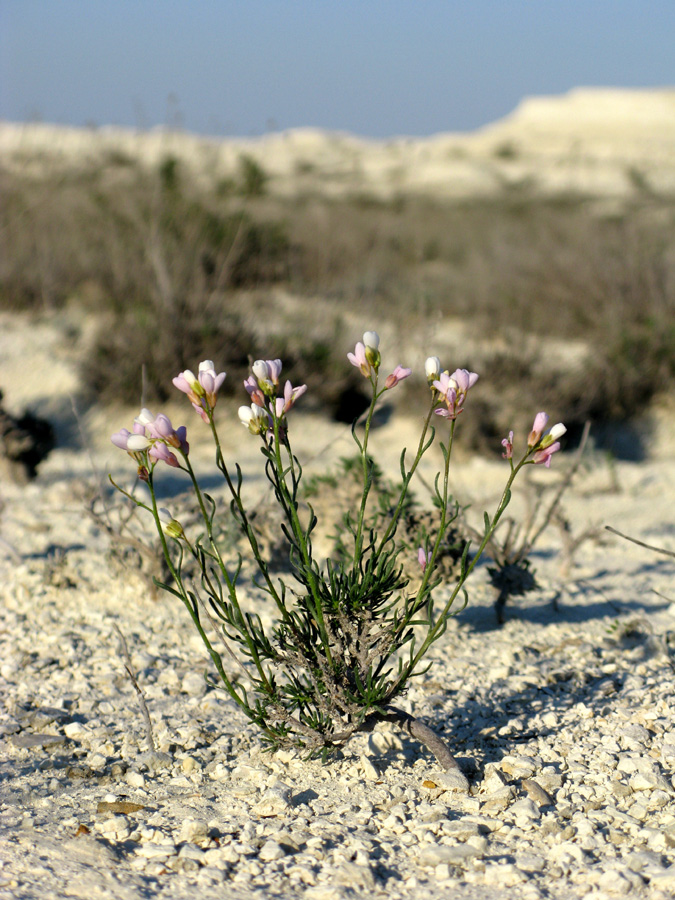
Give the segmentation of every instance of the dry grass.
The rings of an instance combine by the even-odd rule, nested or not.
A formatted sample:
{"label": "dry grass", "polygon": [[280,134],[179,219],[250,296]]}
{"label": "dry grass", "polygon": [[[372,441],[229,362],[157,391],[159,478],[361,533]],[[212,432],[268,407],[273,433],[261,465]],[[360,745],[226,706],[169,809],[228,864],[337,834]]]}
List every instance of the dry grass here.
{"label": "dry grass", "polygon": [[[265,196],[265,173],[241,167],[240,182],[226,181],[203,187],[169,157],[154,173],[142,169],[130,159],[114,157],[104,165],[38,179],[0,173],[0,306],[40,311],[75,304],[101,317],[100,333],[87,364],[87,380],[97,398],[138,401],[144,366],[146,399],[164,399],[172,374],[208,356],[231,372],[230,386],[237,386],[251,355],[284,356],[295,379],[310,380],[316,396],[337,409],[345,392],[358,392],[358,381],[344,375],[343,354],[356,336],[345,320],[368,311],[371,322],[390,321],[404,334],[429,333],[429,324],[451,317],[471,324],[474,333],[501,340],[500,348],[480,358],[481,374],[499,390],[483,393],[481,427],[469,437],[473,445],[499,446],[507,412],[531,415],[531,398],[573,426],[627,420],[641,412],[651,396],[672,384],[675,368],[675,249],[669,239],[675,219],[675,204],[652,197],[605,216],[593,201],[579,196],[551,201],[507,191],[498,199],[452,203],[408,196],[386,203],[365,195],[336,200],[311,195],[288,200]],[[546,365],[538,337],[585,341],[593,349],[581,366]],[[321,298],[302,320],[282,326],[272,293],[278,286],[296,297]]]}

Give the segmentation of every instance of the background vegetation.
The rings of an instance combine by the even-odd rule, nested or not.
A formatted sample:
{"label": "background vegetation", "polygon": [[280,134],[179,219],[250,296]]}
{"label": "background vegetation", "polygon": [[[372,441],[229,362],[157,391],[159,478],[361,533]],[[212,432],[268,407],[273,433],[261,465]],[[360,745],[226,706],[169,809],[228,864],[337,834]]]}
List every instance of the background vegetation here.
{"label": "background vegetation", "polygon": [[[0,308],[41,312],[75,306],[96,319],[97,333],[83,363],[93,399],[138,402],[142,388],[147,402],[166,399],[171,374],[209,357],[228,372],[227,388],[237,391],[251,356],[283,356],[293,379],[310,382],[313,399],[346,420],[359,411],[359,373],[345,372],[344,356],[363,319],[371,328],[386,319],[400,336],[401,349],[423,334],[426,343],[445,320],[464,324],[492,350],[447,362],[476,368],[493,388],[480,394],[480,424],[464,437],[475,446],[499,447],[512,408],[531,416],[532,400],[579,431],[587,418],[603,426],[639,416],[654,394],[672,387],[675,371],[675,247],[671,237],[675,223],[675,203],[642,191],[635,200],[611,207],[581,196],[545,200],[523,186],[489,199],[452,202],[405,195],[386,202],[365,194],[334,199],[312,194],[289,198],[268,195],[268,176],[252,158],[242,156],[234,178],[196,178],[171,156],[152,172],[119,153],[75,171],[20,176],[0,169]],[[550,339],[582,343],[591,350],[566,362],[546,358]]]}

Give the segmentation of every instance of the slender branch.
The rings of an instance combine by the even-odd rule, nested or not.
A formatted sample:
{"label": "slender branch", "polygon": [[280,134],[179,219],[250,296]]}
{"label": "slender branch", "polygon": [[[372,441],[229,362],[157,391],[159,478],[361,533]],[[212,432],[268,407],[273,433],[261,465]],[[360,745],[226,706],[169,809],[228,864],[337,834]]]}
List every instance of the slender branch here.
{"label": "slender branch", "polygon": [[655,552],[671,557],[675,557],[675,552],[648,544],[624,534],[611,526],[605,526],[605,529],[616,535],[621,537],[637,545]]}
{"label": "slender branch", "polygon": [[408,713],[394,706],[387,706],[384,715],[380,713],[375,713],[365,719],[359,730],[369,732],[381,721],[392,722],[427,747],[445,771],[458,775],[458,787],[461,782],[463,790],[469,790],[469,782],[451,752],[445,741],[430,728]]}
{"label": "slender branch", "polygon": [[126,641],[123,634],[117,624],[114,624],[114,628],[120,639],[122,653],[126,661],[125,665],[125,669],[132,684],[137,694],[139,703],[145,724],[146,738],[149,750],[154,751],[156,747],[151,719],[144,694],[133,671],[132,664]]}

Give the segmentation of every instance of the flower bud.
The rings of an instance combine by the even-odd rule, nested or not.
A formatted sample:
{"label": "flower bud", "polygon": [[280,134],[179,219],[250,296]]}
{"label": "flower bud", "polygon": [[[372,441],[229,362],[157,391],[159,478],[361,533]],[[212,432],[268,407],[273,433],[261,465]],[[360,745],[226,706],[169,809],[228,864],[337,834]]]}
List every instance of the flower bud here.
{"label": "flower bud", "polygon": [[259,359],[252,364],[252,371],[259,383],[270,382],[270,375],[269,368],[265,360]]}
{"label": "flower bud", "polygon": [[548,421],[549,417],[545,412],[539,412],[535,417],[531,431],[528,437],[528,448],[532,448],[539,444],[544,430]]}
{"label": "flower bud", "polygon": [[163,532],[176,540],[181,539],[185,537],[183,527],[177,520],[173,518],[170,512],[167,508],[158,508],[158,515]]}
{"label": "flower bud", "polygon": [[431,551],[425,551],[424,547],[420,546],[418,550],[418,554],[417,556],[418,562],[423,572],[424,572],[431,559],[432,553]]}
{"label": "flower bud", "polygon": [[251,434],[261,434],[267,431],[270,425],[269,416],[266,410],[255,404],[251,404],[251,406],[243,406],[239,408],[238,415],[241,422],[248,429]]}
{"label": "flower bud", "polygon": [[127,441],[127,445],[126,449],[130,452],[138,452],[146,450],[151,446],[151,442],[143,434],[130,434]]}
{"label": "flower bud", "polygon": [[363,342],[366,348],[369,348],[378,352],[380,339],[378,334],[374,331],[366,331],[363,336]]}
{"label": "flower bud", "polygon": [[425,371],[427,380],[430,384],[439,379],[441,372],[441,363],[439,358],[435,356],[431,356],[425,362]]}

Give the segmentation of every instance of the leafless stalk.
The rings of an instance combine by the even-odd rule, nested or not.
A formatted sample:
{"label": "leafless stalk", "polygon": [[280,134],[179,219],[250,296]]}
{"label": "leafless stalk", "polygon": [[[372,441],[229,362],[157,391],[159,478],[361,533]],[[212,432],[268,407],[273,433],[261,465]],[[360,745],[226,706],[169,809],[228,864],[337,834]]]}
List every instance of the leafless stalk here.
{"label": "leafless stalk", "polygon": [[149,750],[154,751],[156,747],[150,715],[143,692],[133,671],[131,660],[126,641],[119,627],[115,623],[114,628],[120,639],[122,653],[125,659],[125,669],[130,680],[137,694],[139,703],[144,720],[146,733],[146,738]]}
{"label": "leafless stalk", "polygon": [[639,546],[669,557],[675,557],[675,552],[648,544],[625,534],[608,525],[604,527],[610,532]]}

